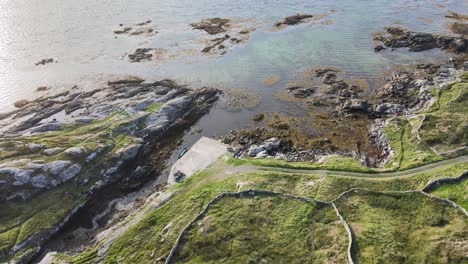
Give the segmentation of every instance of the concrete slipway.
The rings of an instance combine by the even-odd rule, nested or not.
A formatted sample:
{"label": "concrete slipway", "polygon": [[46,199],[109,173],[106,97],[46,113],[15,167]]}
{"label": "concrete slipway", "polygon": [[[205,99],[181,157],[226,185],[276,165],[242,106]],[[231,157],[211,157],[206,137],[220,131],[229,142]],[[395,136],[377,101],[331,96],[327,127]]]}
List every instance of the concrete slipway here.
{"label": "concrete slipway", "polygon": [[185,177],[189,177],[198,171],[202,170],[210,165],[227,152],[228,146],[216,140],[205,137],[201,137],[190,149],[187,153],[174,163],[171,169],[168,179],[168,184],[171,185],[176,182],[175,178],[175,174],[178,172],[185,174]]}

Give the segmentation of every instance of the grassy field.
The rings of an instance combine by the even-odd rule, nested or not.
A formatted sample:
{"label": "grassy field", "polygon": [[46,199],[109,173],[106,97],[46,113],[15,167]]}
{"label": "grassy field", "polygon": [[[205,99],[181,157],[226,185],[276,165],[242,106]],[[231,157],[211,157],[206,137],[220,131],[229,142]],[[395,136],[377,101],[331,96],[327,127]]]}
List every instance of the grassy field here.
{"label": "grassy field", "polygon": [[[235,166],[220,160],[210,168],[187,179],[171,188],[176,194],[159,208],[153,210],[142,220],[113,242],[104,259],[104,263],[162,263],[174,244],[179,233],[203,208],[205,204],[221,192],[254,189],[263,189],[305,196],[327,201],[331,201],[344,191],[356,187],[383,192],[353,193],[340,199],[336,204],[352,228],[358,242],[354,248],[354,258],[361,263],[397,263],[401,261],[437,263],[452,263],[462,256],[461,249],[456,247],[459,240],[463,242],[467,235],[464,231],[468,225],[466,218],[452,207],[419,193],[401,194],[391,194],[386,191],[404,191],[419,190],[431,180],[442,177],[455,177],[468,168],[466,163],[443,166],[399,178],[364,178],[327,176],[323,177],[314,173],[287,173],[271,167],[267,170],[246,172],[227,176],[224,171]],[[337,216],[327,206],[320,208],[311,204],[279,197],[259,197],[224,198],[212,206],[204,217],[190,229],[176,255],[177,262],[192,263],[246,263],[251,262],[282,263],[284,258],[299,259],[298,263],[311,263],[314,259],[320,263],[344,263],[347,238],[340,227]],[[323,233],[332,234],[326,236],[330,241],[323,239]],[[418,252],[419,244],[424,244],[424,248]]]}
{"label": "grassy field", "polygon": [[361,263],[462,263],[465,259],[466,250],[465,246],[468,242],[468,219],[459,211],[443,202],[432,199],[418,192],[401,194],[386,194],[367,192],[359,192],[343,198],[336,203],[338,208],[350,225],[355,235],[356,241],[354,248],[355,257]]}
{"label": "grassy field", "polygon": [[342,224],[338,221],[332,206],[325,206],[279,197],[257,196],[253,197],[234,198],[230,197],[223,199],[214,205],[203,219],[197,222],[184,239],[182,245],[173,263],[315,263],[342,263],[346,261],[347,234]]}
{"label": "grassy field", "polygon": [[466,210],[468,210],[468,179],[464,178],[466,179],[463,180],[459,183],[449,183],[443,184],[439,186],[431,192],[433,194],[437,196],[449,199],[455,202],[461,206]]}

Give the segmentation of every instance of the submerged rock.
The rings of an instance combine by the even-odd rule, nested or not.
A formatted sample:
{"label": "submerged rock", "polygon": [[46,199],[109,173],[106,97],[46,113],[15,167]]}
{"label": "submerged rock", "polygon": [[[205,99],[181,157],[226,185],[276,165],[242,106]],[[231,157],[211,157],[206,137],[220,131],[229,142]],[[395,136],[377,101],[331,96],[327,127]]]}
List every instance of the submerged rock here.
{"label": "submerged rock", "polygon": [[140,62],[144,60],[151,60],[154,54],[148,53],[154,49],[150,48],[137,48],[133,54],[129,54],[128,56],[131,62]]}
{"label": "submerged rock", "polygon": [[295,25],[306,22],[307,19],[313,18],[313,15],[307,14],[298,14],[294,15],[286,17],[281,21],[276,23],[275,26],[276,27],[280,27],[284,25],[286,26]]}

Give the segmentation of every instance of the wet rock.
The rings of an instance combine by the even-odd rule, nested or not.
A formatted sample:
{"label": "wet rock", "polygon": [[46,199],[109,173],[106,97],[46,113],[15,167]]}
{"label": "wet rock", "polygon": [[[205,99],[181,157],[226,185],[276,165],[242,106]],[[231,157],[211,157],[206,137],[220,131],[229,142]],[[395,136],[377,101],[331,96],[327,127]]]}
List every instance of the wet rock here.
{"label": "wet rock", "polygon": [[31,103],[30,101],[26,100],[18,100],[20,101],[16,101],[14,104],[14,106],[18,108],[22,108],[27,105]]}
{"label": "wet rock", "polygon": [[226,47],[226,46],[222,44],[227,40],[231,38],[230,37],[227,33],[225,36],[220,38],[216,38],[210,41],[213,43],[213,44],[206,47],[202,50],[203,53],[207,53],[215,49],[225,49]]}
{"label": "wet rock", "polygon": [[337,77],[336,73],[330,72],[329,72],[325,74],[322,80],[323,83],[326,84],[332,84],[337,81]]}
{"label": "wet rock", "polygon": [[340,101],[338,98],[334,97],[327,97],[321,96],[318,96],[314,97],[310,100],[308,102],[310,105],[315,106],[332,106],[337,105],[341,102]]}
{"label": "wet rock", "polygon": [[151,60],[154,54],[148,53],[154,49],[150,48],[137,48],[133,54],[129,54],[128,56],[131,62],[140,62],[144,60]]}
{"label": "wet rock", "polygon": [[37,66],[42,65],[43,65],[51,63],[55,62],[54,61],[54,59],[50,58],[46,59],[43,59],[40,61],[34,64]]}
{"label": "wet rock", "polygon": [[252,118],[253,121],[258,122],[262,121],[265,117],[265,114],[263,113],[256,113]]}
{"label": "wet rock", "polygon": [[378,45],[374,47],[374,51],[377,52],[379,52],[383,50],[387,50],[386,49],[385,47],[381,45]]}
{"label": "wet rock", "polygon": [[405,29],[393,27],[385,28],[385,32],[377,34],[377,35],[374,39],[383,43],[384,47],[395,48],[407,48],[411,51],[417,52],[435,48],[439,48],[444,50],[461,53],[466,53],[468,50],[468,39],[464,37],[459,37],[438,35],[434,35],[427,33],[413,32]]}
{"label": "wet rock", "polygon": [[61,152],[64,149],[57,147],[56,148],[52,148],[44,150],[43,153],[48,156],[51,156]]}
{"label": "wet rock", "polygon": [[468,35],[468,25],[467,23],[455,22],[450,25],[451,32],[462,35]]}
{"label": "wet rock", "polygon": [[202,30],[206,32],[211,35],[214,35],[226,32],[228,27],[229,27],[230,20],[229,19],[217,18],[208,18],[210,19],[205,19],[197,23],[193,23],[190,25],[194,28],[192,29]]}
{"label": "wet rock", "polygon": [[347,94],[347,92],[351,92],[350,93],[352,92],[346,89],[350,86],[348,84],[343,81],[335,81],[337,82],[333,82],[328,88],[327,93],[334,94],[338,94],[341,96],[347,97],[351,97],[351,94]]}
{"label": "wet rock", "polygon": [[307,19],[313,18],[313,15],[307,14],[298,14],[292,16],[286,17],[281,21],[276,23],[275,26],[276,27],[286,26],[295,25],[306,22]]}
{"label": "wet rock", "polygon": [[76,176],[80,171],[81,170],[81,166],[77,164],[74,164],[59,174],[59,178],[60,178],[62,182],[68,181],[69,180]]}
{"label": "wet rock", "polygon": [[114,33],[117,34],[125,34],[131,31],[133,29],[130,27],[126,27],[124,28],[119,30],[115,30]]}
{"label": "wet rock", "polygon": [[319,68],[315,70],[315,75],[316,77],[320,77],[324,76],[327,73],[332,72],[334,73],[338,72],[334,69],[330,68]]}
{"label": "wet rock", "polygon": [[110,87],[114,87],[116,88],[121,86],[125,86],[136,85],[143,83],[144,81],[143,79],[136,77],[132,77],[130,78],[122,79],[114,81],[109,81],[108,84]]}
{"label": "wet rock", "polygon": [[43,86],[36,88],[36,91],[39,92],[50,90],[48,89],[50,88]]}
{"label": "wet rock", "polygon": [[343,109],[348,112],[367,112],[369,106],[367,100],[359,99],[350,99],[344,102]]}
{"label": "wet rock", "polygon": [[294,96],[301,99],[306,98],[314,94],[315,90],[314,88],[307,88],[296,86],[292,87],[287,88],[288,92],[292,94]]}

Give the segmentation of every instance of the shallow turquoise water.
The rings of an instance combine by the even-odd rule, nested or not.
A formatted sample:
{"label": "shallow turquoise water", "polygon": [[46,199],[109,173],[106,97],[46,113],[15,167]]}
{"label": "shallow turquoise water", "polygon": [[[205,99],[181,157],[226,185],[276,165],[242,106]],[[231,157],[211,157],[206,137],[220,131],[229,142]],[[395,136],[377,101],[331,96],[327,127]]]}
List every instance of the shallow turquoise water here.
{"label": "shallow turquoise water", "polygon": [[[274,97],[274,92],[292,78],[313,66],[334,66],[343,69],[350,75],[370,78],[394,63],[410,63],[415,61],[447,57],[436,50],[407,55],[404,51],[373,53],[372,33],[390,25],[400,25],[417,31],[446,33],[444,14],[449,10],[468,14],[468,2],[459,0],[352,0],[322,0],[316,1],[292,0],[263,1],[193,0],[142,0],[134,1],[114,0],[98,1],[88,0],[65,2],[58,0],[22,0],[14,1],[0,0],[0,111],[11,108],[14,101],[21,98],[31,98],[39,95],[32,92],[36,87],[52,85],[67,87],[76,84],[86,87],[125,74],[138,75],[148,79],[171,78],[198,86],[207,85],[225,88],[238,88],[256,90],[263,96],[262,107],[266,109],[281,109]],[[247,44],[236,47],[223,57],[180,57],[172,60],[137,63],[129,63],[124,55],[140,47],[177,49],[201,35],[190,28],[189,24],[208,17],[224,17],[234,19],[248,20],[251,26],[258,27]],[[331,20],[333,24],[324,26],[318,22],[291,27],[278,32],[271,31],[272,26],[279,18],[297,13],[329,14],[320,21]],[[160,34],[147,38],[115,37],[112,32],[121,23],[128,25],[152,19]],[[273,87],[262,84],[261,80],[270,76],[279,76],[282,80]],[[35,67],[35,62],[48,57],[54,57],[58,63]]]}

